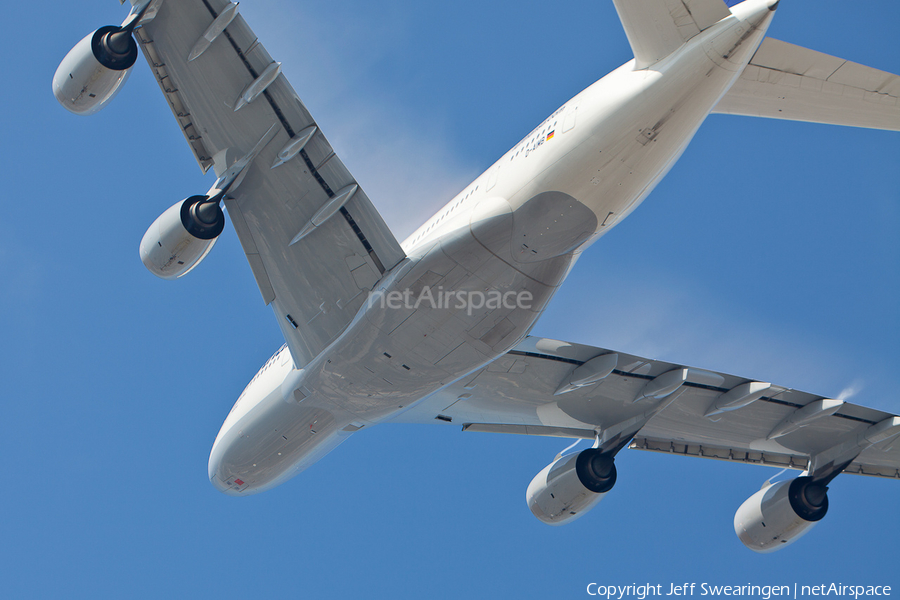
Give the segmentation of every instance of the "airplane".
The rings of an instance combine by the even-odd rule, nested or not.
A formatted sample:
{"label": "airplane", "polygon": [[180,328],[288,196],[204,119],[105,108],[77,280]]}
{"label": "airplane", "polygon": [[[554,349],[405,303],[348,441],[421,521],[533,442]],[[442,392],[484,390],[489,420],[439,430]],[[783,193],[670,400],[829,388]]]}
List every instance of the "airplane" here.
{"label": "airplane", "polygon": [[733,114],[900,131],[900,77],[765,36],[779,6],[778,0],[746,0],[729,8],[722,0],[613,0],[635,57],[564,104],[401,243],[393,235],[273,60],[230,0],[134,0],[123,25],[103,27],[83,38],[63,60],[53,79],[53,93],[65,108],[82,116],[98,112],[116,96],[143,53],[201,169],[217,176],[209,191],[174,204],[152,224],[140,244],[141,260],[152,273],[167,280],[185,276],[209,254],[225,227],[227,210],[265,303],[272,308],[286,341],[242,391],[213,444],[207,469],[211,483],[227,495],[244,496],[275,488],[314,463],[358,431],[385,422],[460,424],[464,430],[588,440],[590,449],[560,452],[527,486],[526,502],[537,519],[552,526],[573,522],[599,503],[617,483],[616,455],[625,448],[774,466],[802,472],[794,479],[766,484],[737,509],[733,526],[741,542],[753,551],[767,553],[786,547],[807,533],[828,512],[828,486],[841,473],[900,479],[900,416],[766,382],[528,334],[584,250],[628,216],[671,169],[709,114]]}

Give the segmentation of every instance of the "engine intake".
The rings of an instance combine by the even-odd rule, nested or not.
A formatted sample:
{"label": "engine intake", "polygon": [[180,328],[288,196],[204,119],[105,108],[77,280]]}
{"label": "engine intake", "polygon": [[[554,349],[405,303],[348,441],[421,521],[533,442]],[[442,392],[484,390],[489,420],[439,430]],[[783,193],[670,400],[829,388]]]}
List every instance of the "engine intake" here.
{"label": "engine intake", "polygon": [[617,474],[613,457],[604,453],[597,449],[589,449],[581,452],[559,458],[539,472],[528,486],[526,493],[526,501],[530,510],[542,522],[556,526],[571,522],[584,514],[599,502],[615,485]]}
{"label": "engine intake", "polygon": [[773,552],[792,543],[804,535],[819,521],[826,515],[828,509],[827,486],[822,482],[816,481],[811,477],[806,476],[781,482],[765,487],[745,501],[735,514],[734,522],[735,532],[744,545],[757,553],[766,553]]}
{"label": "engine intake", "polygon": [[166,211],[153,223],[144,236],[140,245],[140,254],[142,262],[153,274],[164,279],[173,279],[181,277],[189,272],[203,260],[211,250],[225,226],[224,214],[217,201],[212,201],[206,196],[193,196],[174,205]]}
{"label": "engine intake", "polygon": [[54,94],[62,106],[75,114],[84,115],[94,114],[110,102],[120,90],[127,79],[136,60],[138,53],[137,45],[129,28],[108,26],[99,29],[85,37],[65,57],[55,73],[52,86]]}

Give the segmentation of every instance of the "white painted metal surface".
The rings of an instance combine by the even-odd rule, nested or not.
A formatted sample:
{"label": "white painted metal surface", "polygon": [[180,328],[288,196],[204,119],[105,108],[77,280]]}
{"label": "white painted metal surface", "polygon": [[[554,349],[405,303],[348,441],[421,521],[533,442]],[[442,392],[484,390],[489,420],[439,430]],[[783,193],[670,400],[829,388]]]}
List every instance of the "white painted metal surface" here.
{"label": "white painted metal surface", "polygon": [[[331,446],[335,432],[373,425],[386,419],[431,421],[448,405],[451,419],[493,426],[527,425],[533,431],[619,431],[611,437],[633,434],[636,426],[653,441],[679,430],[701,440],[748,451],[753,445],[740,421],[726,415],[717,423],[699,421],[718,397],[731,412],[763,396],[760,389],[730,399],[728,391],[751,382],[700,370],[690,386],[691,370],[675,364],[662,371],[649,361],[641,362],[642,375],[612,394],[622,377],[578,380],[607,399],[595,404],[597,415],[574,409],[582,403],[583,390],[570,390],[554,403],[553,392],[563,389],[573,370],[546,381],[553,389],[529,403],[519,381],[511,376],[520,362],[531,366],[532,357],[516,358],[492,401],[473,412],[474,398],[458,403],[460,383],[440,389],[500,358],[522,340],[584,247],[596,241],[638,206],[679,157],[702,122],[736,81],[762,41],[774,13],[772,1],[750,0],[727,11],[719,1],[697,4],[692,26],[674,25],[676,35],[661,46],[637,12],[627,18],[626,29],[639,60],[627,63],[565,104],[403,242],[404,261],[383,242],[367,253],[348,220],[336,216],[345,207],[367,240],[378,240],[381,220],[362,222],[356,184],[346,171],[329,170],[340,163],[307,112],[283,114],[290,131],[263,150],[260,163],[281,165],[272,171],[250,170],[240,192],[226,202],[265,299],[272,303],[297,368],[285,375],[303,400],[286,404],[280,382],[254,381],[243,397],[255,407],[237,422],[232,418],[224,425],[210,463],[210,472],[221,484],[234,476],[245,482],[242,494],[270,488],[302,464],[318,444]],[[249,147],[271,123],[273,106],[289,113],[302,106],[239,15],[227,28],[232,44],[219,37],[189,65],[185,58],[196,41],[232,4],[218,0],[209,2],[212,12],[196,2],[165,5],[138,38],[164,60],[193,116],[208,133],[203,142],[211,152]],[[387,308],[384,303],[364,301],[370,291],[383,295],[432,287],[461,292],[529,293],[530,307],[481,307],[471,312],[446,306]],[[308,408],[334,425],[302,443],[276,432],[276,423],[303,423]],[[772,441],[766,450],[793,459],[822,448],[806,443],[793,450]],[[259,446],[284,447],[250,469],[241,457]],[[230,432],[252,424],[267,432],[246,448]],[[210,99],[242,97],[252,90],[255,100],[236,113]],[[695,397],[703,400],[683,425],[665,419],[693,403]],[[767,415],[761,440],[787,415]],[[236,57],[233,45],[243,49],[252,71]],[[617,402],[643,399],[632,408],[616,408]],[[655,403],[674,401],[672,406],[658,415]],[[666,54],[649,62],[648,46]],[[541,219],[548,211],[558,215],[551,224]],[[441,406],[449,389],[457,396]],[[641,2],[657,8],[667,0]],[[500,401],[511,389],[517,396]],[[345,191],[355,192],[345,205]],[[263,88],[272,100],[261,100]]]}
{"label": "white painted metal surface", "polygon": [[533,514],[544,523],[556,526],[570,523],[582,516],[599,503],[607,495],[603,493],[595,493],[589,490],[579,481],[575,466],[578,456],[578,452],[560,458],[548,465],[535,476],[528,486],[526,492],[526,503]]}
{"label": "white painted metal surface", "polygon": [[[218,490],[244,496],[277,486],[326,454],[355,431],[383,422],[453,422],[474,430],[594,438],[604,451],[632,447],[702,456],[806,469],[822,478],[844,471],[900,478],[900,452],[892,441],[900,428],[894,416],[849,404],[818,410],[819,397],[737,377],[600,349],[526,336],[582,252],[630,214],[670,170],[711,111],[755,114],[746,108],[762,97],[758,114],[774,117],[768,95],[786,79],[763,71],[786,73],[805,60],[801,78],[819,81],[822,95],[793,97],[783,104],[791,118],[829,121],[826,79],[820,77],[829,57],[763,38],[777,7],[777,0],[748,0],[730,9],[720,0],[614,0],[636,57],[560,107],[400,245],[258,40],[229,0],[187,0],[154,4],[155,17],[135,34],[178,120],[189,114],[192,134],[186,136],[201,167],[226,174],[236,156],[253,156],[240,167],[240,188],[229,189],[224,201],[265,302],[272,306],[287,343],[247,386],[218,434],[209,459],[209,477]],[[600,500],[554,478],[566,457],[543,470],[528,489],[528,504],[557,523],[581,514]],[[840,84],[880,94],[884,105],[873,118],[849,123],[895,129],[900,116],[892,76],[872,89],[872,69],[847,67]],[[804,530],[784,513],[778,484],[752,498],[742,524],[772,510],[792,540]],[[578,508],[566,516],[547,490],[565,490],[566,504]],[[393,302],[427,293],[428,303]],[[475,305],[478,294],[505,299]]]}
{"label": "white painted metal surface", "polygon": [[900,131],[900,76],[767,37],[737,82],[714,108],[715,113],[743,115]]}
{"label": "white painted metal surface", "polygon": [[185,228],[181,220],[182,206],[188,200],[184,200],[173,205],[154,221],[141,240],[139,252],[142,263],[155,275],[164,279],[176,279],[185,275],[198,265],[210,253],[218,238],[207,240],[199,239],[191,235]]}
{"label": "white painted metal surface", "polygon": [[92,51],[92,41],[96,32],[92,32],[78,43],[67,55],[59,66],[53,78],[52,87],[54,95],[62,106],[75,114],[86,116],[96,113],[104,107],[117,95],[130,75],[132,69],[114,70],[103,66],[95,57]]}
{"label": "white painted metal surface", "polygon": [[817,521],[805,520],[794,512],[789,497],[789,492],[792,480],[779,482],[763,488],[745,501],[735,514],[734,523],[735,532],[744,545],[760,554],[770,553],[783,548],[794,542],[810,531]]}
{"label": "white painted metal surface", "polygon": [[195,44],[188,58],[188,63],[199,57],[224,31],[231,23],[238,14],[238,4],[234,3],[223,10],[218,15]]}

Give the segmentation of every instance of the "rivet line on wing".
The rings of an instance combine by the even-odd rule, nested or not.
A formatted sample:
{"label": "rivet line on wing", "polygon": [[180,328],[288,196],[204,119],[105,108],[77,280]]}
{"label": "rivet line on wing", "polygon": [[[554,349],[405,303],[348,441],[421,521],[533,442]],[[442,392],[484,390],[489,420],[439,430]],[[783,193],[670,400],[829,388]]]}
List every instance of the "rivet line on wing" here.
{"label": "rivet line on wing", "polygon": [[[507,354],[541,359],[572,364],[579,366],[585,362],[578,360],[532,352],[516,350],[511,350]],[[726,389],[692,382],[684,382],[683,386],[692,388],[703,389],[719,392],[726,392]],[[761,397],[761,401],[782,405],[794,408],[802,408],[802,405],[770,397]],[[839,413],[835,413],[833,416],[844,419],[872,425],[876,423],[876,421]],[[652,380],[653,376],[624,372],[617,369],[613,371],[615,375],[637,379]]]}
{"label": "rivet line on wing", "polygon": [[[300,154],[306,164],[309,171],[329,198],[333,198],[335,194],[329,185],[315,168],[305,151],[301,149]],[[267,90],[263,94],[276,116],[290,137],[293,138],[295,134],[294,130],[288,122],[283,112]],[[252,77],[256,79],[258,74],[252,66],[237,43],[226,29],[223,34],[231,45]],[[218,16],[207,0],[201,0],[214,19]]]}

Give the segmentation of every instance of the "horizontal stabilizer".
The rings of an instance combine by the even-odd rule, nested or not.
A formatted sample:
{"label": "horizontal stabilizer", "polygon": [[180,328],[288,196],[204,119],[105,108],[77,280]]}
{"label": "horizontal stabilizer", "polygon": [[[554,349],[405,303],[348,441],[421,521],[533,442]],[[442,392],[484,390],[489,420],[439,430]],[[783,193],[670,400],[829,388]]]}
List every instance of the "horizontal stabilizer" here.
{"label": "horizontal stabilizer", "polygon": [[900,76],[855,63],[771,38],[766,38],[739,79],[714,109],[714,113],[742,115],[900,131]]}

